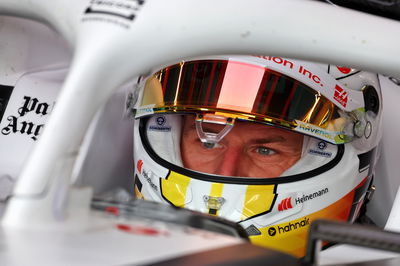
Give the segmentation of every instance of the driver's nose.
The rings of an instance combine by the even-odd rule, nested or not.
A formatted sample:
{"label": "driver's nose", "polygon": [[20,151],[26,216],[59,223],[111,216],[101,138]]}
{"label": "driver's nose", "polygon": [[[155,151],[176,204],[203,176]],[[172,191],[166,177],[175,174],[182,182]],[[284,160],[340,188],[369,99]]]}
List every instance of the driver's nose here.
{"label": "driver's nose", "polygon": [[241,149],[238,147],[231,147],[226,150],[225,151],[218,160],[220,164],[217,168],[217,173],[215,174],[226,176],[238,176],[241,163]]}

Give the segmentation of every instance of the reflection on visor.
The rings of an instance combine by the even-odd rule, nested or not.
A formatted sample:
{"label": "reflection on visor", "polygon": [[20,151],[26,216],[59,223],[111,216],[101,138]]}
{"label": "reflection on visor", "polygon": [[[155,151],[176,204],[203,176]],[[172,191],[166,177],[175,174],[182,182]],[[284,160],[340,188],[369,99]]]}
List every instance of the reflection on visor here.
{"label": "reflection on visor", "polygon": [[[205,112],[222,113],[229,117],[278,125],[293,129],[315,136],[312,131],[321,130],[320,135],[325,135],[326,140],[335,143],[344,143],[348,136],[344,136],[344,128],[348,123],[339,114],[340,109],[317,91],[294,79],[264,67],[239,62],[223,60],[218,61],[208,60],[183,62],[161,70],[148,79],[144,89],[141,107],[151,107],[154,112],[200,111]],[[304,123],[309,124],[317,129],[305,128]]]}

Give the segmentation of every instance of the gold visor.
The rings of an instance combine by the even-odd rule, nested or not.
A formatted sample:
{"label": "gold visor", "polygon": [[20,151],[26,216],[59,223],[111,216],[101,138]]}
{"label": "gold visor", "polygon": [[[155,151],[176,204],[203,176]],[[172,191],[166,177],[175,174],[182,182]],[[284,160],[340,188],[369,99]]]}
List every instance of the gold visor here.
{"label": "gold visor", "polygon": [[146,81],[141,102],[137,110],[137,117],[152,113],[202,112],[220,114],[237,119],[265,123],[287,128],[323,139],[336,144],[346,142],[352,138],[344,132],[349,123],[348,116],[329,100],[317,91],[292,78],[262,66],[227,60],[199,60],[179,63],[165,68],[156,73]]}

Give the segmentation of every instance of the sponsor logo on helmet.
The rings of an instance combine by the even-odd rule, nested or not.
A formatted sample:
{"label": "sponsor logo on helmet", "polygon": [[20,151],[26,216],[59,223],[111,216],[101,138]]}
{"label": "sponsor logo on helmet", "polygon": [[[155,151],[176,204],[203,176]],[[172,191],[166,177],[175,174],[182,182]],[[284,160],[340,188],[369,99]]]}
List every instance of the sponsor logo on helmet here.
{"label": "sponsor logo on helmet", "polygon": [[295,63],[286,59],[280,58],[281,57],[263,56],[256,56],[256,57],[264,59],[270,62],[272,62],[282,70],[286,70],[291,71],[297,68],[297,72],[314,83],[318,84],[322,87],[324,87],[324,83],[321,83],[321,78],[316,74],[302,65],[299,65],[295,66]]}
{"label": "sponsor logo on helmet", "polygon": [[351,72],[351,68],[340,66],[336,66],[339,71],[344,74],[349,74]]}
{"label": "sponsor logo on helmet", "polygon": [[334,99],[338,102],[344,107],[346,107],[348,99],[348,92],[347,92],[342,88],[338,85],[335,86]]}
{"label": "sponsor logo on helmet", "polygon": [[289,69],[293,69],[294,65],[294,63],[286,59],[280,58],[282,57],[266,56],[261,56],[257,55],[256,57],[261,58],[266,60],[271,61],[279,65],[281,65],[291,68]]}
{"label": "sponsor logo on helmet", "polygon": [[159,126],[163,126],[165,124],[166,120],[165,116],[160,116],[156,117],[156,122]]}
{"label": "sponsor logo on helmet", "polygon": [[328,188],[325,188],[318,191],[311,193],[307,195],[304,195],[301,197],[296,198],[295,201],[296,205],[302,203],[303,203],[309,200],[314,199],[318,197],[320,197],[329,192]]}
{"label": "sponsor logo on helmet", "polygon": [[310,224],[309,222],[309,218],[307,217],[305,217],[302,221],[291,223],[293,222],[289,222],[286,226],[277,226],[279,234],[290,232],[290,231],[295,230],[301,228]]}
{"label": "sponsor logo on helmet", "polygon": [[281,201],[278,206],[278,211],[281,211],[293,208],[292,202],[291,204],[292,198],[290,197],[288,198],[286,198]]}
{"label": "sponsor logo on helmet", "polygon": [[283,211],[291,209],[297,205],[305,202],[306,201],[316,198],[317,198],[329,192],[328,188],[325,188],[318,191],[305,195],[301,196],[303,197],[298,197],[293,200],[293,198],[292,197],[288,197],[281,200],[281,201],[278,205],[278,211]]}
{"label": "sponsor logo on helmet", "polygon": [[140,159],[137,163],[137,169],[140,174],[142,171],[143,161],[141,160]]}
{"label": "sponsor logo on helmet", "polygon": [[163,131],[167,132],[171,131],[171,126],[165,126],[166,122],[167,121],[165,116],[161,115],[160,115],[156,117],[155,118],[156,125],[151,125],[149,126],[149,130],[158,131]]}
{"label": "sponsor logo on helmet", "polygon": [[323,141],[320,141],[317,145],[320,150],[322,150],[326,149],[327,145],[327,143]]}
{"label": "sponsor logo on helmet", "polygon": [[277,232],[275,228],[276,227],[270,227],[268,230],[268,234],[271,236],[275,236]]}
{"label": "sponsor logo on helmet", "polygon": [[154,114],[154,111],[152,107],[141,107],[137,109],[136,110],[135,117],[138,117],[136,118],[147,115]]}
{"label": "sponsor logo on helmet", "polygon": [[295,129],[305,132],[310,133],[313,135],[319,136],[325,139],[334,140],[334,135],[333,137],[332,133],[309,124],[307,124],[298,120],[295,121],[298,123],[298,127]]}
{"label": "sponsor logo on helmet", "polygon": [[158,187],[157,185],[153,183],[152,178],[152,177],[156,175],[154,173],[150,171],[145,171],[143,168],[143,172],[142,175],[152,188],[153,190],[158,191]]}
{"label": "sponsor logo on helmet", "polygon": [[324,156],[322,157],[328,157],[328,158],[332,156],[332,153],[330,152],[322,151],[325,150],[327,147],[327,143],[324,141],[319,141],[317,145],[317,149],[311,149],[307,152],[314,155]]}
{"label": "sponsor logo on helmet", "polygon": [[309,152],[310,154],[317,155],[325,157],[329,157],[328,158],[332,156],[332,153],[330,152],[325,152],[317,150],[310,149]]}
{"label": "sponsor logo on helmet", "polygon": [[268,235],[272,237],[276,235],[277,234],[284,234],[304,227],[309,225],[310,223],[309,219],[308,217],[304,217],[302,220],[294,222],[290,222],[282,225],[272,226],[268,228]]}

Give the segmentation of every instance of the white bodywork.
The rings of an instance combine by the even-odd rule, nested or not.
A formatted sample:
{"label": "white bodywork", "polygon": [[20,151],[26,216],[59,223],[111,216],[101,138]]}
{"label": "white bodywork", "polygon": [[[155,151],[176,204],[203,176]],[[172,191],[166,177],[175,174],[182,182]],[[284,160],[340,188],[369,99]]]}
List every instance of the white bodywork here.
{"label": "white bodywork", "polygon": [[[34,142],[30,135],[0,135],[1,180],[18,180],[13,192],[14,196],[8,203],[2,219],[2,240],[11,249],[0,254],[0,264],[20,265],[29,264],[29,257],[35,255],[34,242],[51,240],[50,232],[68,239],[49,246],[42,264],[51,265],[59,257],[66,266],[71,258],[84,265],[90,252],[104,254],[108,248],[95,239],[118,239],[123,247],[134,244],[132,239],[125,241],[123,236],[107,235],[108,230],[93,221],[95,214],[88,207],[92,192],[90,188],[78,189],[69,183],[90,185],[98,192],[102,192],[111,185],[126,186],[131,173],[122,174],[130,170],[131,134],[130,120],[125,117],[123,106],[126,91],[134,77],[147,72],[153,67],[187,57],[209,54],[236,53],[267,54],[325,62],[383,73],[392,77],[400,77],[400,22],[373,16],[313,1],[286,0],[274,1],[259,0],[245,1],[229,1],[147,0],[142,6],[139,1],[113,0],[109,2],[126,4],[127,8],[101,7],[100,1],[30,0],[1,0],[0,14],[24,17],[42,22],[54,28],[56,33],[40,23],[9,17],[0,17],[1,32],[0,67],[1,84],[20,88],[21,97],[37,86],[43,89],[43,103],[55,104],[49,120],[43,116],[31,117],[38,124],[47,119],[46,128],[32,151],[24,147],[32,147]],[[398,107],[400,100],[400,88],[387,77],[381,76],[381,82],[387,85],[383,87],[384,111],[382,153],[375,179],[377,191],[371,204],[371,216],[380,225],[400,232],[400,201],[396,194],[400,184],[397,159],[400,155],[397,138],[400,134]],[[330,263],[340,253],[341,262],[368,258],[353,255],[355,251],[347,247],[338,247],[323,253],[321,263]],[[84,239],[92,230],[100,230],[98,235],[91,240],[96,249],[75,258],[58,254],[86,247]],[[100,256],[92,263],[116,264],[133,262],[140,263],[133,252],[122,260],[117,260],[116,253],[110,252],[109,261]],[[87,9],[114,12],[124,16],[134,16],[134,20],[97,13],[85,13]],[[14,115],[17,110],[8,110],[1,123],[1,129],[8,125],[7,117]],[[238,241],[233,239],[221,238],[221,247]],[[21,232],[29,231],[26,243],[21,246]],[[394,256],[380,252],[368,259]],[[106,180],[111,176],[123,176],[117,182]],[[200,239],[198,247],[206,249],[207,241]],[[102,148],[98,144],[106,145],[104,139],[111,140],[112,145]],[[71,238],[71,234],[79,234],[78,238]],[[118,130],[107,131],[110,127]]]}

